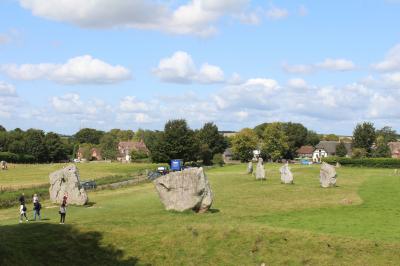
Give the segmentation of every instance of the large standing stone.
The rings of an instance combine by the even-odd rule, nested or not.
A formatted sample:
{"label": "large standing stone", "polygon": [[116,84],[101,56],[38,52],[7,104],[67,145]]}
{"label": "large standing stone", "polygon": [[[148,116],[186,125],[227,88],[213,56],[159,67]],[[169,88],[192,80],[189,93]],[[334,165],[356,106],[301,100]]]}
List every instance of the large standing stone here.
{"label": "large standing stone", "polygon": [[264,160],[260,157],[258,160],[257,166],[256,169],[256,179],[259,180],[264,180],[266,179],[264,166],[263,161]]}
{"label": "large standing stone", "polygon": [[50,186],[49,190],[50,194],[50,201],[57,203],[62,203],[64,194],[67,193],[68,197],[67,203],[72,204],[81,205],[85,205],[88,201],[88,197],[84,189],[80,185],[79,174],[78,170],[75,165],[72,164],[60,170],[54,172],[50,174]]}
{"label": "large standing stone", "polygon": [[181,211],[192,210],[202,213],[207,211],[211,206],[213,199],[213,194],[207,177],[204,173],[203,168],[191,168],[181,171],[173,172],[155,179],[153,182],[161,200],[167,210],[173,210],[183,212]]}
{"label": "large standing stone", "polygon": [[285,184],[293,184],[293,176],[292,172],[291,172],[288,164],[286,162],[280,169],[281,178],[281,182]]}
{"label": "large standing stone", "polygon": [[247,174],[252,174],[253,172],[253,164],[251,160],[248,164],[247,169]]}
{"label": "large standing stone", "polygon": [[336,172],[335,167],[324,162],[323,162],[321,166],[320,173],[320,183],[322,188],[332,187],[336,186]]}

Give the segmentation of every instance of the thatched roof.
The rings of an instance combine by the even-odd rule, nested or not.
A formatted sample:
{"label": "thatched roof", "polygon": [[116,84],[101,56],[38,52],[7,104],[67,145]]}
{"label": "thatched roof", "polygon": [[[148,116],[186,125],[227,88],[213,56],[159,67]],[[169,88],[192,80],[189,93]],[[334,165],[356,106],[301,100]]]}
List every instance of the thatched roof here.
{"label": "thatched roof", "polygon": [[[329,155],[335,155],[336,153],[336,149],[340,142],[336,141],[320,141],[316,146],[317,149],[324,149],[328,154]],[[351,155],[352,153],[352,144],[348,142],[344,142],[345,147],[347,151],[347,155]]]}

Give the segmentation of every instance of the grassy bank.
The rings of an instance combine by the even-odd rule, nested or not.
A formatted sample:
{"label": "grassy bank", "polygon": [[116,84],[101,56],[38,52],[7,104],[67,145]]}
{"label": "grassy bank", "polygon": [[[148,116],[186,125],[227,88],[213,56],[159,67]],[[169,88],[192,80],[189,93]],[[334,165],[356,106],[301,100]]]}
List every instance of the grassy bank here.
{"label": "grassy bank", "polygon": [[[69,265],[73,264],[122,265],[259,265],[264,262],[268,265],[397,265],[400,260],[400,209],[396,204],[400,199],[400,178],[389,169],[343,168],[338,169],[338,188],[320,189],[318,180],[319,166],[293,166],[295,185],[281,185],[277,165],[267,165],[268,181],[258,182],[245,173],[246,165],[230,166],[208,170],[208,174],[215,197],[211,212],[204,214],[166,212],[161,204],[151,183],[114,190],[104,190],[89,193],[90,200],[94,205],[87,207],[69,207],[65,226],[59,225],[57,209],[45,202],[42,214],[47,220],[40,222],[30,222],[18,225],[18,213],[16,209],[0,209],[0,265]],[[32,242],[36,243],[35,248],[31,248]],[[41,250],[52,250],[48,254]],[[35,242],[35,238],[44,240]]]}
{"label": "grassy bank", "polygon": [[[14,164],[9,164],[9,170],[4,171],[0,171],[0,186],[7,189],[12,188],[17,188],[30,187],[39,185],[48,184],[49,180],[49,174],[64,167],[69,164]],[[113,176],[128,176],[147,169],[151,169],[155,168],[155,164],[143,163],[133,163],[129,164],[113,163],[79,163],[78,165],[81,180],[90,180]]]}

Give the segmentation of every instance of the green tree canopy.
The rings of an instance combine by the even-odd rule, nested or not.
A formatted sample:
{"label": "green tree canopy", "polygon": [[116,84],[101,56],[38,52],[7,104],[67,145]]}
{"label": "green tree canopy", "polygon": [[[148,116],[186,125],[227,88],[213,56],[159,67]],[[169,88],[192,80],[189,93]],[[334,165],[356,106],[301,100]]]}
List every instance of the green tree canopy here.
{"label": "green tree canopy", "polygon": [[337,145],[336,150],[336,155],[340,157],[345,157],[347,154],[347,150],[344,143],[342,142],[341,142]]}
{"label": "green tree canopy", "polygon": [[372,123],[366,122],[361,123],[363,124],[357,124],[353,132],[353,147],[358,148],[364,149],[367,153],[368,155],[369,153],[370,155],[372,146],[375,140],[375,129]]}
{"label": "green tree canopy", "polygon": [[80,130],[74,135],[75,140],[79,143],[86,143],[95,144],[99,144],[100,142],[101,137],[105,134],[103,131],[101,131],[94,129],[88,128],[84,128]]}
{"label": "green tree canopy", "polygon": [[253,158],[253,150],[257,149],[259,144],[259,139],[255,131],[249,128],[244,128],[246,129],[243,129],[234,136],[233,135],[232,142],[232,151],[235,157],[239,159],[243,162],[247,162]]}
{"label": "green tree canopy", "polygon": [[[295,158],[297,149],[306,144],[308,131],[306,127],[299,123],[295,123],[289,122],[287,123],[282,123],[281,126],[283,131],[287,138],[287,145],[288,147],[286,153],[284,154],[284,158],[288,159],[292,159]],[[265,129],[264,132],[265,134]]]}
{"label": "green tree canopy", "polygon": [[199,150],[199,144],[195,136],[195,132],[188,127],[186,120],[182,119],[172,120],[168,121],[165,125],[164,131],[165,149],[169,159],[181,159],[184,161],[196,161]]}
{"label": "green tree canopy", "polygon": [[44,141],[47,151],[47,157],[50,162],[58,162],[62,160],[66,160],[68,157],[68,150],[66,146],[62,141],[59,135],[55,133],[51,132],[50,132],[45,135],[45,139]]}
{"label": "green tree canopy", "polygon": [[262,150],[262,154],[266,156],[266,158],[271,159],[275,161],[279,159],[284,158],[285,154],[287,154],[289,147],[288,142],[288,138],[285,133],[284,129],[283,124],[276,122],[270,124],[265,128],[264,132]]}
{"label": "green tree canopy", "polygon": [[307,145],[316,146],[320,141],[320,137],[315,131],[309,130],[308,130],[305,144]]}
{"label": "green tree canopy", "polygon": [[30,129],[25,132],[25,146],[27,154],[34,156],[36,162],[43,162],[47,161],[48,157],[48,155],[45,143],[45,135],[43,131],[42,130],[34,129]]}
{"label": "green tree canopy", "polygon": [[118,150],[117,152],[118,139],[111,133],[107,133],[103,135],[100,140],[100,145],[99,145],[101,150],[102,156],[105,159],[111,160],[115,160],[117,156]]}
{"label": "green tree canopy", "polygon": [[388,126],[386,126],[381,129],[377,130],[376,131],[376,138],[382,137],[381,141],[387,144],[387,143],[395,141],[397,141],[397,137],[398,137],[397,133],[395,130]]}
{"label": "green tree canopy", "polygon": [[197,137],[200,143],[200,156],[204,164],[208,165],[212,163],[212,159],[215,154],[224,152],[228,145],[223,135],[219,133],[218,128],[214,123],[206,123],[201,129],[197,131]]}

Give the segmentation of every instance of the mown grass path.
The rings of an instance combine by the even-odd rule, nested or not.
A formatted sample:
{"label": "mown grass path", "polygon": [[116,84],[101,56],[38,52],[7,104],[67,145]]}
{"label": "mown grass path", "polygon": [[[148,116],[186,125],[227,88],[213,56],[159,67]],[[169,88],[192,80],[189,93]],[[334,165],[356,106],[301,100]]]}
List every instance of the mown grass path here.
{"label": "mown grass path", "polygon": [[[94,205],[87,207],[68,207],[67,225],[58,225],[58,214],[56,208],[43,209],[43,215],[50,220],[17,224],[18,214],[17,209],[0,210],[0,259],[11,265],[36,265],[63,265],[70,265],[78,262],[89,265],[257,265],[263,263],[270,265],[398,265],[400,260],[400,240],[398,236],[400,224],[398,201],[398,177],[392,175],[393,170],[379,169],[339,168],[338,188],[320,189],[318,180],[319,166],[293,166],[295,185],[281,185],[277,165],[267,164],[268,181],[258,182],[252,177],[245,174],[246,165],[237,165],[209,170],[208,174],[215,197],[211,212],[204,214],[166,212],[163,208],[152,185],[146,184],[114,190],[91,192],[89,196]],[[70,251],[62,252],[68,246],[76,252],[72,259]],[[352,200],[352,205],[342,205],[343,199]],[[77,251],[88,247],[92,252]],[[31,250],[32,242],[40,246]],[[49,248],[52,253],[40,252]],[[61,240],[60,249],[56,243]],[[45,201],[45,207],[51,206]]]}

